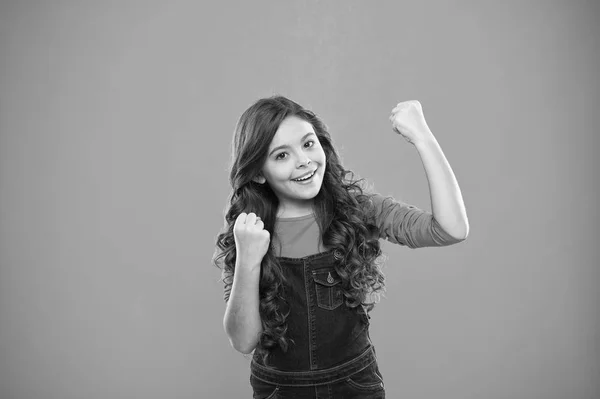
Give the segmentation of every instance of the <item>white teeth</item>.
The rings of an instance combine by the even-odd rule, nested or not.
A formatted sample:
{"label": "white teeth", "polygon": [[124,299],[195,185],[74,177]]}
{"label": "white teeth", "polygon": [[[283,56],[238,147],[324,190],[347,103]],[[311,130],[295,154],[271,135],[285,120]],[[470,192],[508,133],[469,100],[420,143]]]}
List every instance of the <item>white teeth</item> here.
{"label": "white teeth", "polygon": [[302,181],[306,180],[310,178],[314,175],[316,171],[313,171],[311,174],[304,178],[298,179],[292,179],[295,181]]}

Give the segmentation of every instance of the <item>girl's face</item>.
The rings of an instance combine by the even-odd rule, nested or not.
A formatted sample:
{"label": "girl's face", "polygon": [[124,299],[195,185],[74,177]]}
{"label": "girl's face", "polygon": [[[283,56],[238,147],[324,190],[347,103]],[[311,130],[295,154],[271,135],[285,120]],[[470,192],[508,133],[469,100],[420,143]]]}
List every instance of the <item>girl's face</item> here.
{"label": "girl's face", "polygon": [[[290,116],[283,120],[270,144],[266,160],[260,173],[254,180],[262,184],[266,181],[277,196],[280,203],[278,217],[288,217],[303,216],[311,213],[313,199],[320,190],[325,170],[326,162],[325,154],[312,125],[308,122],[296,116]],[[314,174],[310,178],[304,181],[297,181],[296,179],[305,177]]]}

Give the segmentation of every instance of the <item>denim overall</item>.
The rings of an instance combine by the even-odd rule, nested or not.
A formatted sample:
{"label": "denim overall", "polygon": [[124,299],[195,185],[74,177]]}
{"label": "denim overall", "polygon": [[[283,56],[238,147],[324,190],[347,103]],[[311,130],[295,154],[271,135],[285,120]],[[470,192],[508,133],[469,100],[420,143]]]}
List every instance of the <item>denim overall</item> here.
{"label": "denim overall", "polygon": [[[250,381],[255,399],[304,398],[334,399],[385,398],[383,379],[377,365],[375,349],[369,337],[369,316],[361,305],[352,309],[345,305],[341,287],[341,280],[333,266],[342,258],[337,251],[330,250],[301,258],[278,257],[288,283],[284,287],[289,309],[287,337],[294,339],[295,343],[290,343],[286,353],[278,346],[271,351],[265,365],[256,353],[252,358]],[[287,313],[288,308],[282,310]]]}

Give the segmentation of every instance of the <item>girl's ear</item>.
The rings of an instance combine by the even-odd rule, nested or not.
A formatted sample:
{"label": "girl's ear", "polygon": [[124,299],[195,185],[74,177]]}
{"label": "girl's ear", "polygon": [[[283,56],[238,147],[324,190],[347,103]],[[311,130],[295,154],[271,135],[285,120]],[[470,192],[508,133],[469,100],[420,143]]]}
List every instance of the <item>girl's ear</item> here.
{"label": "girl's ear", "polygon": [[262,174],[262,173],[259,172],[252,180],[260,184],[264,184],[266,181],[266,180]]}

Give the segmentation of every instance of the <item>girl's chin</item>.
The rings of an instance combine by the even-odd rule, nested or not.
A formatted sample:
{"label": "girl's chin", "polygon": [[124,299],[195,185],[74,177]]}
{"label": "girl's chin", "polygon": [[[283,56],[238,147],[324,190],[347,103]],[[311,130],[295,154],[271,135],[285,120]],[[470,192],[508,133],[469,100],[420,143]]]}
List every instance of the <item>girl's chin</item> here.
{"label": "girl's chin", "polygon": [[320,182],[315,181],[315,182],[308,183],[302,184],[296,182],[292,182],[292,187],[294,191],[294,192],[298,193],[298,192],[302,193],[303,192],[312,192],[316,190],[318,191],[319,190],[321,185]]}
{"label": "girl's chin", "polygon": [[321,183],[316,181],[308,184],[300,184],[295,182],[291,182],[291,190],[293,190],[289,193],[295,197],[301,198],[306,196],[312,198],[318,193],[321,187]]}

